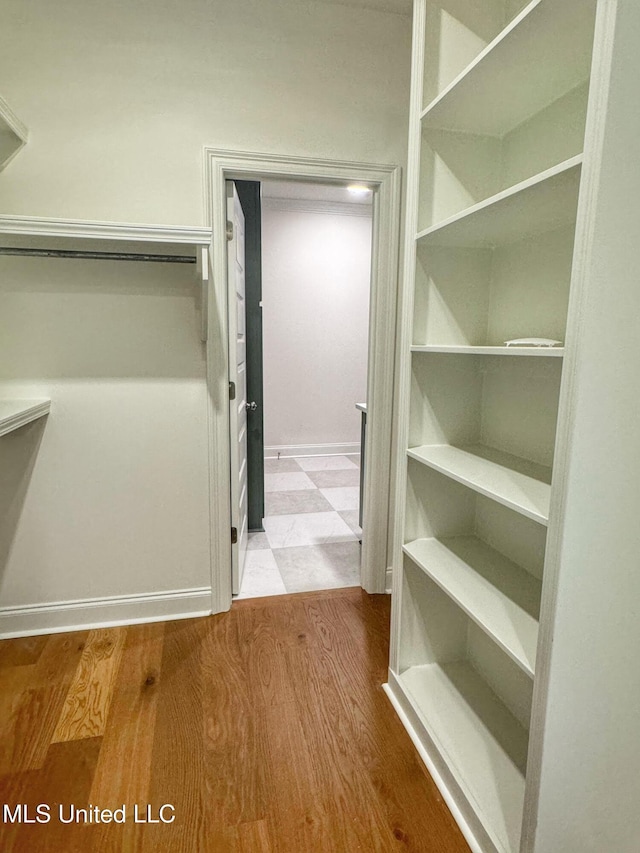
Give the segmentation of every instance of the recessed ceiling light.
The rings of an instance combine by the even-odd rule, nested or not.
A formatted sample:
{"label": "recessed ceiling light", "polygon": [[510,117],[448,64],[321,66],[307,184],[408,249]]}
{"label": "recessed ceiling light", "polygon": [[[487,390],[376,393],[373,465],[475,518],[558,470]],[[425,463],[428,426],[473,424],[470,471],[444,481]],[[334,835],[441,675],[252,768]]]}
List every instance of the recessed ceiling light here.
{"label": "recessed ceiling light", "polygon": [[371,192],[370,188],[364,185],[355,185],[355,184],[347,187],[348,192],[353,195],[362,197],[366,195]]}

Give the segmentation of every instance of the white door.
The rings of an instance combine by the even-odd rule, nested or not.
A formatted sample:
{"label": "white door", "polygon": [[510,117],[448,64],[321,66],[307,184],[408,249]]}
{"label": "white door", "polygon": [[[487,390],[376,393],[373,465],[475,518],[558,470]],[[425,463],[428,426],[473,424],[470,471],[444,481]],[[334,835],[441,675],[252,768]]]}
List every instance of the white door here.
{"label": "white door", "polygon": [[248,538],[247,419],[246,402],[246,360],[244,216],[234,184],[230,180],[227,184],[227,213],[228,229],[227,254],[229,321],[229,352],[230,388],[235,388],[235,398],[230,401],[231,463],[231,523],[236,532],[232,546],[232,593],[238,595],[241,586]]}

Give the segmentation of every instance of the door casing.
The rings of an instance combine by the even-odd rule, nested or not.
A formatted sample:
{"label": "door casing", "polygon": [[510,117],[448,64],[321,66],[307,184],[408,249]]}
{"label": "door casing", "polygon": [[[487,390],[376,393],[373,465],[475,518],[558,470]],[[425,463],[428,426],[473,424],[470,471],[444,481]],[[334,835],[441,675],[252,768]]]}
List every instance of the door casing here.
{"label": "door casing", "polygon": [[226,180],[273,180],[290,179],[344,185],[353,183],[369,185],[373,191],[373,226],[368,358],[368,420],[365,475],[364,530],[361,567],[361,584],[368,593],[383,593],[389,589],[392,525],[389,521],[392,504],[392,443],[400,223],[401,171],[399,166],[223,150],[205,147],[205,197],[207,224],[212,228],[212,277],[209,283],[207,318],[207,363],[210,495],[212,613],[227,611],[231,605],[231,524],[229,487],[231,474],[229,418],[228,325],[226,253]]}

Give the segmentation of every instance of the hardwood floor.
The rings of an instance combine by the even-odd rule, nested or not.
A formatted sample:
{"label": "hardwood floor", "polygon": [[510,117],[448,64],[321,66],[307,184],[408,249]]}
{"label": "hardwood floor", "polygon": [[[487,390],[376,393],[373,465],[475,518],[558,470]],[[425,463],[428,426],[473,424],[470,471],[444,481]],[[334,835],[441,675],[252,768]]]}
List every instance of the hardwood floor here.
{"label": "hardwood floor", "polygon": [[[389,597],[368,595],[358,588],[238,601],[229,613],[208,618],[0,641],[0,805],[9,804],[0,827],[0,850],[69,853],[76,851],[172,851],[190,853],[347,853],[354,851],[423,851],[427,853],[469,853],[466,844],[380,687],[387,670]],[[116,809],[126,804],[125,823],[60,823],[70,816],[70,807]],[[149,803],[155,820],[163,803],[176,809],[173,823],[134,823],[134,804],[145,819]],[[19,803],[33,820],[39,803],[51,806],[49,823],[10,822]]]}

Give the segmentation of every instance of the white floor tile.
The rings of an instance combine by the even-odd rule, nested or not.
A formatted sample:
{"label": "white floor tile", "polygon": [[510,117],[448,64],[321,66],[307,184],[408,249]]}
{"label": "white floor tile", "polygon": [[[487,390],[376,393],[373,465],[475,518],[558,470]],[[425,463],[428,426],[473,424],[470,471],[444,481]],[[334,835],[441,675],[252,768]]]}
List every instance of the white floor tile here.
{"label": "white floor tile", "polygon": [[304,471],[311,471],[334,470],[345,469],[357,467],[347,456],[313,456],[309,457],[295,457],[300,468]]}
{"label": "white floor tile", "polygon": [[252,550],[247,552],[241,590],[237,598],[250,598],[283,594],[287,591],[273,554],[271,550]]}
{"label": "white floor tile", "polygon": [[324,488],[319,490],[333,507],[336,511],[349,510],[354,510],[358,509],[359,503],[359,487],[340,487],[336,488]]}
{"label": "white floor tile", "polygon": [[314,489],[317,487],[304,472],[284,473],[265,474],[265,492],[276,492]]}
{"label": "white floor tile", "polygon": [[273,552],[288,593],[312,590],[356,586],[360,585],[360,545],[356,542],[341,542],[324,545],[278,549]]}
{"label": "white floor tile", "polygon": [[326,543],[355,540],[356,537],[344,520],[335,512],[325,512],[323,513],[307,513],[296,515],[289,515],[271,516],[264,519],[264,526],[271,548],[282,548],[326,544]]}

